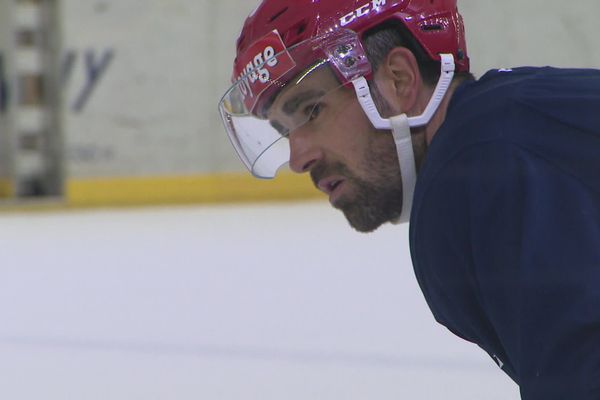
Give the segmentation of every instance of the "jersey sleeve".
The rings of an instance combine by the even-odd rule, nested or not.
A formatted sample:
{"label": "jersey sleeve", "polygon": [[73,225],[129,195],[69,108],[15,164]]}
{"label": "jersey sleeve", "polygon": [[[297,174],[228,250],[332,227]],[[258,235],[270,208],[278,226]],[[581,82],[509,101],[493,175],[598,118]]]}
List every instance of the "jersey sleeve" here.
{"label": "jersey sleeve", "polygon": [[463,155],[462,166],[468,166],[467,179],[458,179],[463,198],[471,254],[468,261],[471,265],[475,289],[481,306],[515,371],[523,400],[600,399],[600,194],[588,185],[549,160],[507,140],[498,140],[474,146]]}

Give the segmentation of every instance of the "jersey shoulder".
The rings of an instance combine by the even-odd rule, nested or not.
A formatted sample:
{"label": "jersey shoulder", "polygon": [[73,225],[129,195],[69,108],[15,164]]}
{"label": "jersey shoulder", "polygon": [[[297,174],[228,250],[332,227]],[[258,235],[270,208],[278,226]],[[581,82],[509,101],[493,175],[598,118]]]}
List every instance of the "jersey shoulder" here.
{"label": "jersey shoulder", "polygon": [[585,152],[597,147],[600,138],[600,70],[587,69],[568,69],[524,67],[490,71],[477,81],[465,83],[457,89],[449,106],[446,119],[435,136],[429,148],[423,170],[425,176],[433,174],[465,149],[492,141],[510,142],[529,151],[562,161],[581,151]]}
{"label": "jersey shoulder", "polygon": [[[587,126],[600,126],[600,113],[594,112],[600,105],[600,70],[588,69],[573,69],[521,67],[522,68],[492,70],[483,75],[479,80],[462,85],[455,93],[448,110],[447,127],[450,131],[462,127],[476,129],[480,123],[486,126],[500,122],[516,123],[525,122],[530,114],[542,114],[559,121]],[[478,132],[476,139],[482,139],[483,132]]]}

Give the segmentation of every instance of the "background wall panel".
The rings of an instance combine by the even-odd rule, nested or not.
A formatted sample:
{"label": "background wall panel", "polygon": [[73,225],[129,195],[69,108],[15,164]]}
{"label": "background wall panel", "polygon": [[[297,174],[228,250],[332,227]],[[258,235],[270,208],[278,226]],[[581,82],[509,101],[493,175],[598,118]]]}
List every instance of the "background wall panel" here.
{"label": "background wall panel", "polygon": [[0,4],[0,198],[7,197],[11,192],[11,140],[10,142],[12,120],[9,113],[8,94],[12,67],[9,56],[12,46],[12,31],[13,27],[12,20],[13,13],[12,4],[8,2],[1,1]]}
{"label": "background wall panel", "polygon": [[[66,97],[69,103],[65,117],[70,178],[141,176],[200,173],[214,170],[212,155],[215,147],[224,148],[226,143],[215,144],[215,138],[226,139],[221,135],[214,135],[214,77],[217,68],[211,54],[210,26],[212,2],[183,0],[169,1],[125,1],[87,2],[63,0],[64,50],[73,61],[73,67],[66,79]],[[85,90],[90,90],[89,97],[84,99]]]}
{"label": "background wall panel", "polygon": [[[62,93],[61,116],[65,178],[68,197],[73,185],[101,180],[153,179],[201,177],[218,174],[245,174],[224,133],[216,107],[218,100],[228,87],[235,44],[242,23],[259,1],[252,0],[56,0],[62,43],[59,64]],[[529,65],[600,67],[600,46],[595,39],[595,16],[600,14],[600,1],[582,0],[567,5],[561,0],[506,0],[502,2],[490,0],[459,0],[459,7],[465,18],[468,43],[474,73],[479,76],[490,68]],[[6,117],[0,117],[0,180],[8,167],[7,138],[10,130]],[[10,55],[7,47],[11,40],[8,22],[0,23],[0,50]],[[8,13],[0,11],[0,20],[10,18]],[[10,2],[1,2],[0,7],[6,8]],[[219,190],[220,183],[210,189]]]}
{"label": "background wall panel", "polygon": [[468,45],[472,61],[472,68],[479,75],[489,69],[530,65],[535,66],[552,65],[562,67],[600,67],[600,44],[597,40],[597,15],[600,15],[600,2],[593,0],[579,0],[575,2],[567,2],[556,0],[529,0],[525,1],[513,0],[498,1],[490,0],[459,0],[459,8],[464,17],[467,30]]}

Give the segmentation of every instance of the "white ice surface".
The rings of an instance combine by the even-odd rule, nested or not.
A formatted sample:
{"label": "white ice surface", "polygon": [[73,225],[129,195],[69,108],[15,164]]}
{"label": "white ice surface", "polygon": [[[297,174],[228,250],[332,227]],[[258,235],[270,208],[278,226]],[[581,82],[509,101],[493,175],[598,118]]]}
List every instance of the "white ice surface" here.
{"label": "white ice surface", "polygon": [[302,204],[202,207],[0,215],[0,399],[89,400],[176,399],[238,400],[377,399],[452,399],[503,400],[518,399],[518,389],[480,349],[453,336],[434,321],[418,288],[410,262],[406,227],[387,226],[371,235],[352,232],[341,215],[323,202]]}

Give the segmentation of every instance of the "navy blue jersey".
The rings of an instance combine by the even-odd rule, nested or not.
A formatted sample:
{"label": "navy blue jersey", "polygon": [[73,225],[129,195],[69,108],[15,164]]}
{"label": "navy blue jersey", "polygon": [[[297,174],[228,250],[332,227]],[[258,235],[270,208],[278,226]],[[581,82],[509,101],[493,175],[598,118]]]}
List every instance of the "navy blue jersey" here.
{"label": "navy blue jersey", "polygon": [[436,320],[461,337],[482,347],[520,387],[522,398],[528,400],[600,400],[600,71],[544,68],[520,68],[507,71],[491,71],[478,81],[464,84],[456,91],[449,107],[446,120],[433,139],[418,178],[410,227],[411,252],[417,278]]}

